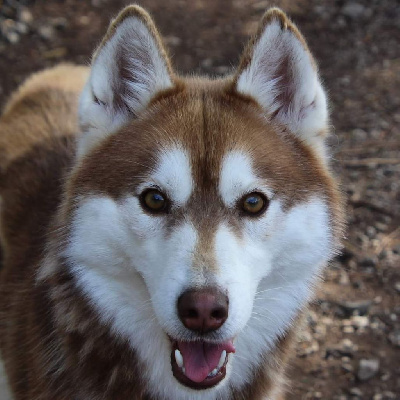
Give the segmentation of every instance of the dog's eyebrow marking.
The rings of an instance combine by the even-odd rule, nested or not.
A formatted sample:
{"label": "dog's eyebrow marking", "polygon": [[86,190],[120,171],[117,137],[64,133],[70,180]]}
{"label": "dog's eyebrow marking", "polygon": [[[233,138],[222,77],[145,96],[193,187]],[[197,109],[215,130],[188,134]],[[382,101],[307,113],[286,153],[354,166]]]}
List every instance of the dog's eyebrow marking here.
{"label": "dog's eyebrow marking", "polygon": [[161,189],[166,191],[170,199],[175,205],[180,206],[184,205],[192,194],[193,188],[193,178],[189,155],[181,146],[175,146],[161,150],[154,173],[151,176],[153,180]]}
{"label": "dog's eyebrow marking", "polygon": [[255,190],[262,190],[271,198],[273,194],[271,190],[265,188],[265,183],[260,180],[256,175],[253,169],[251,156],[242,151],[238,150],[234,150],[225,154],[225,155],[222,161],[220,174],[219,187],[219,193],[226,206],[232,207],[237,200],[243,195]]}

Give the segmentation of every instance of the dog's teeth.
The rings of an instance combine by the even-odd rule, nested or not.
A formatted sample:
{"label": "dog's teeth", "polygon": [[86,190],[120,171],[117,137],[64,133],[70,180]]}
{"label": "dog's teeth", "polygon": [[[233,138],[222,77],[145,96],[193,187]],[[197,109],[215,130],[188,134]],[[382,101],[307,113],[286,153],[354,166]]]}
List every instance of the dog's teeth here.
{"label": "dog's teeth", "polygon": [[218,370],[222,367],[225,362],[226,356],[227,354],[225,350],[223,350],[221,354],[221,355],[217,368]]}
{"label": "dog's teeth", "polygon": [[219,371],[219,370],[218,368],[214,368],[216,369],[212,370],[208,376],[208,377],[212,377],[216,376]]}
{"label": "dog's teeth", "polygon": [[182,368],[183,366],[183,358],[179,350],[177,348],[175,351],[175,359],[177,364],[179,368]]}

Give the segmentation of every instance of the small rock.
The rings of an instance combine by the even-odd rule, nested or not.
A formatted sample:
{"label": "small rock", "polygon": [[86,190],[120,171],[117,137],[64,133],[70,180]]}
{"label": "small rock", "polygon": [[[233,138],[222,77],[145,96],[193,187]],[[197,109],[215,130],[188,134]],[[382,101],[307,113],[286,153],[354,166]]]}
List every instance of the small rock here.
{"label": "small rock", "polygon": [[19,14],[18,19],[23,23],[29,25],[31,24],[33,20],[33,16],[29,9],[25,8],[21,8],[19,11]]}
{"label": "small rock", "polygon": [[332,318],[325,316],[321,318],[321,322],[325,325],[327,326],[331,326],[333,323],[334,322]]}
{"label": "small rock", "polygon": [[358,388],[354,387],[349,390],[349,394],[353,397],[352,398],[356,397],[357,398],[361,398],[363,396],[363,392]]}
{"label": "small rock", "polygon": [[342,16],[338,16],[337,20],[336,18],[336,23],[338,27],[343,28],[345,28],[347,24],[346,19]]}
{"label": "small rock", "polygon": [[368,226],[366,230],[366,233],[369,238],[372,239],[376,237],[377,232],[376,228],[372,226]]}
{"label": "small rock", "polygon": [[366,381],[370,379],[376,375],[379,371],[380,365],[380,361],[377,359],[361,359],[359,363],[359,366],[357,374],[357,378],[361,381]]}
{"label": "small rock", "polygon": [[9,32],[5,35],[7,39],[11,44],[15,44],[19,42],[20,38],[20,35],[16,32],[12,32],[14,31],[10,32]]}
{"label": "small rock", "polygon": [[396,394],[390,391],[387,391],[383,392],[383,394],[384,400],[387,400],[396,399]]}
{"label": "small rock", "polygon": [[319,17],[325,20],[326,20],[330,19],[332,15],[331,10],[323,5],[316,5],[314,8],[315,13],[318,14]]}
{"label": "small rock", "polygon": [[400,347],[400,330],[396,330],[392,332],[388,335],[389,340],[391,344],[397,347]]}
{"label": "small rock", "polygon": [[342,330],[343,332],[344,333],[351,334],[355,332],[355,329],[351,326],[344,326]]}
{"label": "small rock", "polygon": [[181,38],[174,36],[166,36],[164,39],[164,40],[167,45],[175,47],[180,45],[182,41]]}
{"label": "small rock", "polygon": [[259,1],[253,4],[252,3],[252,8],[256,9],[257,10],[261,10],[263,11],[269,7],[270,5],[269,1],[265,1],[265,0],[263,1]]}
{"label": "small rock", "polygon": [[384,250],[381,251],[378,256],[379,260],[383,260],[387,258],[388,254],[388,251],[384,249]]}
{"label": "small rock", "polygon": [[368,256],[360,260],[359,265],[363,267],[375,267],[377,263],[376,259],[373,257],[368,257]]}
{"label": "small rock", "polygon": [[319,345],[317,341],[313,341],[310,343],[299,343],[299,347],[297,350],[297,356],[303,358],[301,357],[306,357],[318,351],[319,349]]}
{"label": "small rock", "polygon": [[318,320],[318,316],[317,315],[314,311],[310,310],[308,310],[306,318],[307,318],[307,322],[310,327],[312,327],[316,326]]}
{"label": "small rock", "polygon": [[349,260],[348,264],[348,268],[351,270],[356,270],[358,265],[356,261],[354,259],[350,259],[352,260]]}
{"label": "small rock", "polygon": [[378,393],[373,396],[373,400],[392,400],[396,399],[396,395],[392,392],[386,391],[382,393]]}
{"label": "small rock", "polygon": [[213,60],[211,58],[208,58],[204,59],[201,63],[201,65],[202,67],[207,69],[211,67],[213,63]]}
{"label": "small rock", "polygon": [[43,52],[42,55],[43,57],[49,59],[59,59],[64,57],[67,53],[67,49],[64,47],[59,47]]}
{"label": "small rock", "polygon": [[350,281],[348,273],[345,271],[341,271],[340,273],[339,280],[339,284],[345,286],[349,285],[350,283]]}
{"label": "small rock", "polygon": [[302,330],[299,335],[298,338],[299,342],[310,342],[312,341],[312,337],[311,333],[307,330]]}
{"label": "small rock", "polygon": [[354,370],[353,366],[349,363],[342,363],[342,365],[341,366],[344,371],[348,373],[352,373]]}
{"label": "small rock", "polygon": [[56,29],[61,31],[66,29],[68,25],[68,21],[66,18],[62,17],[58,17],[56,18],[52,18],[50,22],[52,26]]}
{"label": "small rock", "polygon": [[41,38],[45,40],[49,41],[53,39],[55,35],[55,29],[50,25],[43,25],[38,28],[38,33]]}
{"label": "small rock", "polygon": [[84,26],[89,25],[90,22],[90,18],[88,16],[84,15],[82,15],[79,19],[79,24],[83,25]]}
{"label": "small rock", "polygon": [[[341,357],[345,357],[349,359],[354,356],[354,354],[358,349],[357,345],[356,345],[349,339],[344,339],[337,345],[332,347],[328,347],[326,350],[325,359],[330,358],[331,355],[335,358]],[[345,362],[348,360],[344,359],[343,361]]]}
{"label": "small rock", "polygon": [[361,129],[357,128],[357,129],[352,130],[351,134],[354,139],[359,140],[366,140],[368,136],[367,132]]}
{"label": "small rock", "polygon": [[223,66],[217,66],[215,70],[218,75],[225,75],[231,71],[231,67],[222,65]]}
{"label": "small rock", "polygon": [[306,400],[315,400],[322,399],[322,393],[320,392],[308,392],[305,397]]}
{"label": "small rock", "polygon": [[24,23],[20,22],[16,22],[15,28],[17,32],[19,32],[21,34],[26,34],[28,31],[29,30],[27,25]]}
{"label": "small rock", "polygon": [[392,250],[394,254],[400,254],[400,245],[396,245]]}
{"label": "small rock", "polygon": [[350,339],[343,339],[340,344],[341,347],[343,351],[343,353],[348,353],[352,354],[356,351],[358,350],[358,346],[353,343]]}
{"label": "small rock", "polygon": [[327,332],[326,327],[326,326],[322,324],[319,324],[315,326],[313,330],[313,337],[318,340],[321,340],[325,338]]}
{"label": "small rock", "polygon": [[364,316],[353,316],[351,319],[352,325],[353,327],[358,328],[365,328],[369,326],[370,322],[368,317]]}
{"label": "small rock", "polygon": [[343,15],[344,15],[352,19],[356,19],[362,17],[365,11],[365,7],[361,4],[353,2],[350,2],[343,6],[343,7],[341,11]]}
{"label": "small rock", "polygon": [[382,232],[383,232],[387,231],[388,227],[388,225],[382,222],[375,222],[374,226],[375,226],[376,229]]}
{"label": "small rock", "polygon": [[400,293],[400,282],[396,282],[394,286],[394,287],[396,291],[396,292]]}
{"label": "small rock", "polygon": [[373,302],[370,300],[360,300],[358,301],[346,301],[338,303],[336,304],[339,306],[345,317],[350,317],[354,315],[358,315],[362,316],[367,315]]}
{"label": "small rock", "polygon": [[391,378],[391,374],[389,372],[385,372],[387,373],[382,374],[381,379],[381,381],[385,382],[389,380]]}

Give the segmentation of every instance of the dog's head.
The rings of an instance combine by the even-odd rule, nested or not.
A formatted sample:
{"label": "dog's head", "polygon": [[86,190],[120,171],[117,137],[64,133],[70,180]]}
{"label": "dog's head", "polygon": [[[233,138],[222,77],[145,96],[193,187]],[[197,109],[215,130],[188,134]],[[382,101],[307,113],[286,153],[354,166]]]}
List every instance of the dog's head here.
{"label": "dog's head", "polygon": [[327,132],[327,113],[326,98],[319,80],[316,66],[304,40],[294,25],[277,8],[266,12],[256,35],[247,47],[236,72],[225,79],[180,78],[174,74],[159,36],[149,16],[140,7],[133,6],[124,10],[113,23],[94,57],[91,74],[81,98],[80,117],[83,134],[79,141],[77,161],[68,186],[71,234],[65,254],[80,285],[101,316],[117,334],[129,339],[145,366],[144,372],[154,391],[164,391],[174,398],[220,391],[243,385],[310,296],[310,287],[337,247],[340,225],[339,195],[327,168],[324,140]]}

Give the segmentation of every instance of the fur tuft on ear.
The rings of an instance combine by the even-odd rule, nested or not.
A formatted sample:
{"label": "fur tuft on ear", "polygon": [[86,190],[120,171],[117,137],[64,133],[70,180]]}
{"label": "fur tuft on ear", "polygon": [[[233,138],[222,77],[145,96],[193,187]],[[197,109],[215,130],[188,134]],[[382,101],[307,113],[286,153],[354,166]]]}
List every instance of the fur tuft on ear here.
{"label": "fur tuft on ear", "polygon": [[257,33],[245,50],[234,80],[237,92],[255,99],[269,117],[286,126],[289,130],[312,146],[323,152],[323,140],[328,128],[328,114],[326,96],[319,80],[316,64],[303,37],[295,26],[281,10],[274,8],[266,12],[262,19]]}
{"label": "fur tuft on ear", "polygon": [[90,77],[81,95],[79,112],[81,127],[83,134],[78,146],[78,156],[86,154],[92,148],[103,138],[115,132],[130,119],[134,118],[147,107],[153,97],[158,93],[173,87],[173,72],[168,58],[156,28],[149,15],[140,6],[127,6],[111,24],[102,42],[93,57]]}

